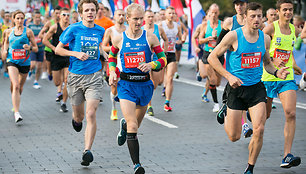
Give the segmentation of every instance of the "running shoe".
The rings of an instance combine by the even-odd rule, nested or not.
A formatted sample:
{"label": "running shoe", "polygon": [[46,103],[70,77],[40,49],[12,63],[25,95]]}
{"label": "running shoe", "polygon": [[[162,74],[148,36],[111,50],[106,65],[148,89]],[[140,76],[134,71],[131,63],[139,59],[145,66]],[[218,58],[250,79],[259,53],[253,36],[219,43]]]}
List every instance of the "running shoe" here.
{"label": "running shoe", "polygon": [[9,76],[8,72],[4,72],[3,75],[5,78],[9,78]]}
{"label": "running shoe", "polygon": [[147,113],[149,116],[154,116],[154,114],[152,106],[148,106]]}
{"label": "running shoe", "polygon": [[111,112],[111,116],[110,119],[113,120],[118,120],[117,111],[117,109],[113,109]]}
{"label": "running shoe", "polygon": [[15,112],[14,116],[15,118],[15,123],[17,123],[23,120],[23,119],[20,114],[19,112]]}
{"label": "running shoe", "polygon": [[245,138],[251,137],[251,136],[253,133],[252,127],[251,129],[247,123],[244,123],[242,127],[243,129],[243,133]]}
{"label": "running shoe", "polygon": [[136,164],[134,167],[134,174],[145,174],[145,170],[144,169],[141,165],[142,164]]}
{"label": "running shoe", "polygon": [[197,72],[196,77],[197,81],[201,82],[202,81],[202,77],[201,77],[199,72]]}
{"label": "running shoe", "polygon": [[274,105],[273,101],[272,103],[272,109],[276,109],[276,105]]}
{"label": "running shoe", "polygon": [[72,120],[72,125],[74,129],[76,132],[80,132],[82,129],[82,121],[81,123],[77,123],[76,120],[75,122],[73,118]]}
{"label": "running shoe", "polygon": [[179,79],[179,75],[176,71],[174,75],[175,79]]}
{"label": "running shoe", "polygon": [[48,79],[48,75],[47,72],[43,72],[41,76],[42,81],[43,80]]}
{"label": "running shoe", "polygon": [[60,102],[63,98],[63,97],[62,93],[58,93],[57,95],[56,102]]}
{"label": "running shoe", "polygon": [[219,103],[215,103],[213,108],[213,112],[218,112],[220,109]]}
{"label": "running shoe", "polygon": [[65,103],[61,104],[61,106],[60,111],[63,112],[68,112],[68,111],[67,107]]}
{"label": "running shoe", "polygon": [[285,158],[282,159],[282,163],[281,163],[280,167],[285,168],[289,168],[297,166],[301,163],[301,158],[299,157],[294,157],[292,154],[288,153]]}
{"label": "running shoe", "polygon": [[248,110],[246,112],[247,119],[251,122],[252,122],[250,114]]}
{"label": "running shoe", "polygon": [[203,102],[207,103],[211,101],[207,98],[207,96],[203,94],[202,97],[202,102]]}
{"label": "running shoe", "polygon": [[42,87],[37,83],[39,82],[34,82],[33,87],[35,89],[40,89]]}
{"label": "running shoe", "polygon": [[83,152],[81,165],[85,166],[89,166],[90,164],[93,160],[94,159],[92,154],[90,150],[86,150]]}
{"label": "running shoe", "polygon": [[243,173],[245,174],[252,174],[254,173],[248,170]]}
{"label": "running shoe", "polygon": [[49,82],[50,81],[52,81],[53,77],[52,75],[48,75]]}
{"label": "running shoe", "polygon": [[306,88],[306,82],[304,78],[305,78],[305,72],[304,72],[301,79],[299,84],[300,88],[301,89],[302,89]]}
{"label": "running shoe", "polygon": [[31,80],[32,72],[30,71],[29,70],[26,80]]}
{"label": "running shoe", "polygon": [[167,112],[171,112],[172,110],[172,108],[166,104],[164,106],[164,110]]}
{"label": "running shoe", "polygon": [[165,97],[165,86],[162,91],[162,96]]}
{"label": "running shoe", "polygon": [[223,124],[224,123],[224,119],[227,114],[227,107],[226,103],[223,103],[223,104],[220,109],[217,113],[217,120],[219,124]]}
{"label": "running shoe", "polygon": [[124,124],[126,124],[126,122],[124,118],[123,117],[120,121],[120,128],[119,132],[117,136],[117,141],[119,146],[121,146],[126,142],[126,138],[127,134],[126,130],[123,129]]}
{"label": "running shoe", "polygon": [[119,102],[119,99],[118,95],[114,97],[114,101]]}

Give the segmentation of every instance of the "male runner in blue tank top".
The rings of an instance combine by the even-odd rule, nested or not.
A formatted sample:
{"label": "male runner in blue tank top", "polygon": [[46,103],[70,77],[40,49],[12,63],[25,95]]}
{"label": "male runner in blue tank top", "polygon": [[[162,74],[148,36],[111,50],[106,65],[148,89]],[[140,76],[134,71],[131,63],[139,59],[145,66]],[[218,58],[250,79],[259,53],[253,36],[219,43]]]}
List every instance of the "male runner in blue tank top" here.
{"label": "male runner in blue tank top", "polygon": [[[126,31],[120,36],[114,38],[113,43],[109,57],[109,72],[110,70],[109,84],[114,85],[117,81],[117,76],[115,72],[117,59],[117,54],[119,51],[119,57],[122,64],[122,67],[120,71],[120,80],[118,83],[118,95],[122,112],[124,117],[120,121],[120,130],[117,137],[119,146],[122,146],[127,140],[127,143],[131,158],[134,165],[134,174],[141,174],[145,173],[145,169],[141,166],[139,158],[139,145],[137,135],[138,129],[143,119],[146,112],[147,106],[151,99],[153,94],[154,86],[150,78],[149,72],[151,69],[158,70],[164,67],[167,63],[164,53],[161,48],[157,37],[152,33],[141,29],[142,24],[143,24],[144,10],[142,6],[138,4],[133,3],[126,8],[127,15],[127,20],[129,25]],[[152,58],[153,50],[159,59],[152,62]]]}
{"label": "male runner in blue tank top", "polygon": [[[261,81],[261,77],[263,72],[263,65],[267,72],[282,79],[285,79],[289,73],[286,67],[277,70],[270,61],[269,50],[271,38],[258,29],[262,23],[262,5],[255,2],[247,4],[246,17],[246,25],[234,31],[229,32],[209,56],[208,61],[213,68],[228,80],[228,83],[225,88],[227,96],[227,115],[225,118],[224,128],[230,140],[234,142],[240,139],[241,131],[242,130],[241,125],[242,111],[249,110],[252,121],[254,132],[249,145],[249,151],[248,166],[244,174],[253,174],[253,169],[262,146],[264,129],[266,118],[266,98],[267,96],[265,88]],[[228,49],[231,53],[227,60],[230,64],[224,69],[217,57],[224,54]]]}
{"label": "male runner in blue tank top", "polygon": [[[245,19],[246,7],[248,0],[234,0],[233,2],[236,13],[233,17],[229,18],[226,19],[223,24],[223,28],[218,38],[217,43],[217,45],[228,32],[236,29],[242,27],[245,23]],[[244,113],[241,121],[243,130],[244,137],[247,138],[251,136],[253,132],[252,128],[250,128],[246,120],[246,111],[245,114]],[[224,104],[226,100],[226,91],[224,91],[222,99],[223,100],[223,104],[217,114],[217,119],[220,124],[224,124],[219,120],[223,120],[219,118],[225,117],[223,116],[226,115],[226,104]],[[226,57],[227,58],[229,57],[231,52],[227,52]],[[226,66],[228,66],[228,62],[226,62]]]}
{"label": "male runner in blue tank top", "polygon": [[[61,56],[70,56],[69,74],[68,77],[67,82],[69,93],[69,98],[70,98],[73,110],[72,117],[72,125],[76,132],[80,132],[82,128],[82,122],[84,118],[84,113],[86,114],[86,118],[87,124],[85,132],[85,145],[81,165],[88,166],[93,160],[93,155],[90,151],[96,134],[96,111],[102,98],[102,71],[101,73],[102,66],[99,59],[101,51],[105,55],[105,53],[102,49],[102,41],[105,29],[93,23],[97,13],[99,6],[96,0],[81,0],[78,5],[78,11],[83,21],[71,25],[63,32],[60,38],[60,41],[55,50],[55,53]],[[70,50],[64,49],[64,45],[69,44]],[[86,100],[86,111],[84,112],[84,104]]]}
{"label": "male runner in blue tank top", "polygon": [[[156,35],[158,39],[162,38],[164,41],[165,48],[164,46],[164,52],[167,52],[168,43],[168,39],[163,28],[158,26],[157,24],[154,24],[154,14],[151,10],[147,10],[144,17],[145,25],[141,28]],[[156,89],[159,84],[160,86],[163,82],[164,78],[164,71],[150,71],[151,80],[152,80],[154,85],[154,89]],[[147,113],[151,116],[154,116],[153,106],[151,105],[152,99],[148,105]],[[156,54],[153,54],[153,61],[156,61],[158,58]]]}
{"label": "male runner in blue tank top", "polygon": [[[207,59],[209,55],[215,47],[216,45],[216,40],[217,38],[220,34],[222,27],[222,22],[218,19],[219,13],[219,6],[216,4],[212,4],[209,8],[209,16],[207,22],[204,23],[203,28],[199,36],[199,44],[204,44],[204,50],[202,57],[201,56],[202,61],[199,62],[199,66],[200,74],[204,74],[206,73],[202,72],[206,70],[208,75],[208,79],[206,83],[209,83],[209,88],[211,92],[214,103],[213,112],[218,112],[220,107],[218,101],[217,96],[217,92],[216,87],[220,85],[221,80],[221,76],[211,68],[212,67],[208,64]],[[224,56],[220,56],[220,60],[223,65],[224,62]],[[204,76],[201,78],[205,78]]]}

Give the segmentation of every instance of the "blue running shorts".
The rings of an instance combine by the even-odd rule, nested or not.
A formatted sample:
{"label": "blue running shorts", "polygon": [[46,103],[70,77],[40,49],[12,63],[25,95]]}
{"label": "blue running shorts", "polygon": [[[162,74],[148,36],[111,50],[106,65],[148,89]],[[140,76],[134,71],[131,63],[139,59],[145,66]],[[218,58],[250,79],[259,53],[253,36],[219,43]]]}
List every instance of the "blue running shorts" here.
{"label": "blue running shorts", "polygon": [[286,91],[291,90],[298,90],[298,88],[296,84],[295,80],[289,80],[287,81],[263,81],[264,84],[267,92],[267,97],[272,98],[277,98],[278,94],[279,94]]}

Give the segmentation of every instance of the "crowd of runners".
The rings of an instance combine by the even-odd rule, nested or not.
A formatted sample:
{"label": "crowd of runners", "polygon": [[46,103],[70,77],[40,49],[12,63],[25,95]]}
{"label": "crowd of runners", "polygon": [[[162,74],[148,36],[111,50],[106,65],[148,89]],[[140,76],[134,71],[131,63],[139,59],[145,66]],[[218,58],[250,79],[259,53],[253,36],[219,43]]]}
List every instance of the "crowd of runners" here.
{"label": "crowd of runners", "polygon": [[[119,101],[123,117],[120,121],[120,129],[117,137],[118,145],[122,146],[126,141],[134,167],[134,172],[138,174],[146,173],[139,160],[139,146],[137,132],[146,113],[150,116],[154,116],[151,100],[155,89],[160,85],[164,86],[162,94],[165,98],[163,107],[166,112],[174,110],[170,104],[174,86],[173,78],[179,78],[177,70],[183,44],[188,34],[186,19],[177,17],[175,10],[172,6],[158,12],[146,10],[140,5],[132,3],[124,10],[116,10],[111,20],[104,5],[94,0],[80,0],[77,12],[70,12],[68,8],[55,7],[51,18],[41,16],[40,12],[35,9],[30,18],[25,19],[25,13],[18,10],[12,13],[2,11],[1,16],[1,66],[4,77],[9,78],[15,122],[19,124],[23,119],[19,111],[22,91],[26,81],[34,77],[33,88],[38,90],[44,86],[39,85],[39,79],[47,79],[53,82],[57,89],[54,93],[55,102],[60,102],[60,112],[68,112],[67,103],[68,98],[72,106],[72,126],[76,132],[80,132],[83,126],[82,121],[86,118],[84,148],[81,165],[88,167],[93,160],[91,149],[97,129],[96,112],[101,102],[112,102],[111,120],[118,120],[116,105]],[[237,14],[222,21],[218,18],[220,10],[218,4],[211,4],[201,24],[197,26],[192,36],[192,43],[198,56],[197,67],[197,81],[206,80],[202,97],[202,102],[210,102],[207,95],[210,90],[214,105],[211,112],[216,112],[218,123],[223,124],[229,140],[234,142],[239,140],[242,132],[245,138],[250,138],[249,149],[249,157],[245,174],[251,174],[262,146],[265,123],[270,116],[273,99],[279,97],[283,107],[285,119],[284,134],[284,151],[280,166],[286,169],[301,164],[301,158],[291,154],[296,124],[296,92],[298,88],[294,79],[294,74],[301,75],[300,88],[306,88],[306,76],[296,63],[292,52],[298,38],[306,39],[306,27],[301,23],[294,25],[290,23],[293,18],[293,2],[289,0],[277,0],[276,9],[269,8],[264,18],[263,5],[245,0],[234,0],[233,5]],[[216,88],[220,85],[222,76],[228,81],[222,96],[218,97]],[[110,101],[102,98],[102,88],[105,81],[110,88]]]}

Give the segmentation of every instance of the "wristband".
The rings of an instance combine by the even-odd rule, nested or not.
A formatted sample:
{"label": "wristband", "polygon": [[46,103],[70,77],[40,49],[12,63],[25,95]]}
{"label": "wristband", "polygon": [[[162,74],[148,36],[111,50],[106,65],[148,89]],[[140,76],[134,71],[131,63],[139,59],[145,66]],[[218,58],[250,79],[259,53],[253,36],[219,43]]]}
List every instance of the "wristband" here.
{"label": "wristband", "polygon": [[277,75],[278,69],[272,74],[277,78],[278,78]]}

